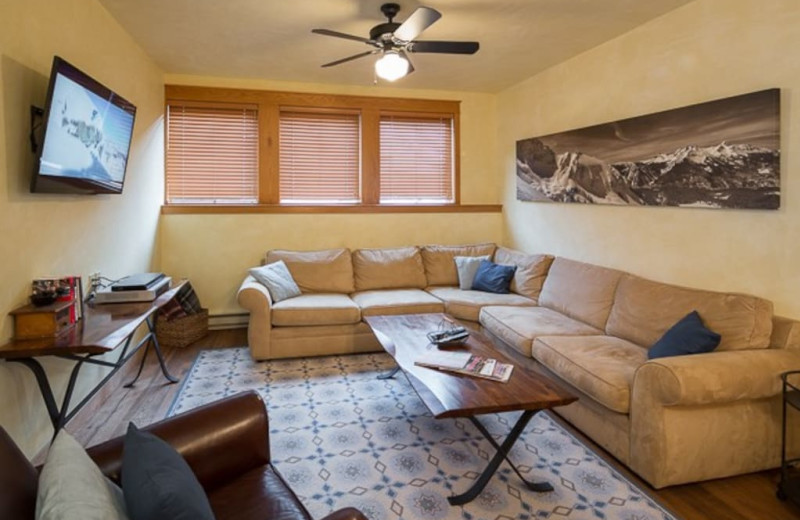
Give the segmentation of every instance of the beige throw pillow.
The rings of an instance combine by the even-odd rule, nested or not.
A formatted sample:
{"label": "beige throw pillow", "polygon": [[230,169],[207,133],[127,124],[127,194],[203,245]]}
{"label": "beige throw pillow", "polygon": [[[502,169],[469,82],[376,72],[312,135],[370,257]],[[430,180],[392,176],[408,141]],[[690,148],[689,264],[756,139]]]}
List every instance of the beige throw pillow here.
{"label": "beige throw pillow", "polygon": [[108,520],[127,519],[123,497],[116,485],[105,477],[80,444],[66,430],[60,430],[51,447],[40,475],[36,506],[36,520]]}
{"label": "beige throw pillow", "polygon": [[280,261],[255,268],[251,268],[249,272],[255,279],[267,287],[273,303],[277,303],[281,301],[301,295],[301,291],[295,282],[285,263]]}
{"label": "beige throw pillow", "polygon": [[491,257],[487,256],[471,257],[457,256],[453,258],[455,262],[458,275],[459,287],[462,290],[471,290],[474,279],[480,265],[481,261],[489,261]]}

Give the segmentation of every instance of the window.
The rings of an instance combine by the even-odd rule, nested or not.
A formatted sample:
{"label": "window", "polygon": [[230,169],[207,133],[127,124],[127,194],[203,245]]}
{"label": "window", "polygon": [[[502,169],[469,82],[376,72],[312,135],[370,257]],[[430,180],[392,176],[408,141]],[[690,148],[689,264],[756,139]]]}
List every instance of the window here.
{"label": "window", "polygon": [[358,113],[319,113],[315,112],[283,110],[280,114],[279,143],[279,182],[281,203],[360,203],[360,121]]}
{"label": "window", "polygon": [[258,201],[258,113],[254,107],[242,106],[198,106],[169,104],[167,108],[166,177],[166,201],[172,203],[254,203]]}
{"label": "window", "polygon": [[380,116],[380,203],[448,203],[454,201],[453,184],[453,164],[452,117],[448,116],[432,117],[428,115],[414,115],[395,114]]}
{"label": "window", "polygon": [[167,212],[299,212],[340,211],[379,212],[416,211],[413,206],[452,206],[455,211],[459,203],[459,101],[451,101],[288,92],[167,85],[165,91],[167,106],[166,139],[166,206],[174,208]]}

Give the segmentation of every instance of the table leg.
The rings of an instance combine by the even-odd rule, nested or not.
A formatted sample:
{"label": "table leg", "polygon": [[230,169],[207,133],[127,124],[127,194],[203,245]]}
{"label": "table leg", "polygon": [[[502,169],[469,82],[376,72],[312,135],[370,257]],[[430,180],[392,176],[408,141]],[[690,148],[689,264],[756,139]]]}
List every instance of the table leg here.
{"label": "table leg", "polygon": [[40,363],[35,358],[20,358],[18,359],[10,359],[7,361],[21,363],[32,371],[35,377],[47,409],[50,420],[54,430],[54,436],[64,425],[69,410],[69,406],[80,369],[86,359],[79,359],[73,368],[71,373],[62,403],[61,409],[58,408],[52,389],[46,374]]}
{"label": "table leg", "polygon": [[377,375],[377,379],[381,380],[390,379],[394,377],[400,370],[400,366],[397,366],[389,372]]}
{"label": "table leg", "polygon": [[530,420],[539,410],[525,410],[514,425],[503,443],[499,445],[480,422],[475,417],[469,417],[481,433],[497,451],[484,470],[468,490],[461,494],[449,497],[448,500],[451,505],[463,505],[473,500],[479,495],[496,471],[503,460],[507,460],[517,474],[523,481],[528,489],[538,492],[553,491],[553,487],[548,483],[532,483],[525,480],[514,465],[508,459],[508,454]]}
{"label": "table leg", "polygon": [[163,375],[171,383],[177,383],[179,380],[170,374],[168,370],[155,333],[155,327],[152,318],[148,317],[146,321],[149,331],[148,337],[142,341],[148,341],[137,373],[133,380],[123,386],[128,389],[133,386],[141,375],[151,344],[155,352]]}

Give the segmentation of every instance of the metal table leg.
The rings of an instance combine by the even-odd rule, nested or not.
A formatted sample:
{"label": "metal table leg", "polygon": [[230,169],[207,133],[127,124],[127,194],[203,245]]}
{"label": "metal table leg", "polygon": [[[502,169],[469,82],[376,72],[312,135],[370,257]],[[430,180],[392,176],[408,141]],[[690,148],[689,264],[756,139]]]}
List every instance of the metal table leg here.
{"label": "metal table leg", "polygon": [[[151,345],[155,351],[164,377],[171,383],[177,383],[178,379],[171,375],[167,368],[155,334],[155,329],[151,318],[147,318],[146,322],[150,331],[128,354],[128,349],[132,338],[132,334],[128,336],[117,360],[112,362],[94,358],[95,354],[77,355],[67,354],[55,356],[61,358],[77,362],[71,372],[60,410],[56,402],[53,391],[43,367],[35,358],[10,358],[6,361],[19,363],[27,367],[33,372],[44,401],[51,422],[54,429],[54,436],[96,393],[142,346],[146,346],[136,377],[124,387],[130,387],[137,381],[142,372],[147,355]],[[85,363],[108,367],[112,369],[83,399],[70,411],[70,404],[80,370]]]}
{"label": "metal table leg", "polygon": [[177,383],[179,380],[170,374],[168,370],[155,333],[155,327],[152,318],[148,317],[146,321],[149,331],[148,335],[141,341],[136,350],[144,343],[147,342],[145,349],[139,368],[136,375],[132,381],[124,385],[125,388],[130,388],[137,382],[143,370],[150,347],[152,346],[155,352],[163,375],[170,383]]}
{"label": "metal table leg", "polygon": [[19,358],[17,359],[9,359],[10,362],[16,362],[28,367],[33,372],[46,406],[50,420],[54,429],[54,435],[63,427],[66,422],[69,410],[69,406],[79,372],[86,358],[81,358],[72,369],[60,410],[57,406],[53,392],[45,371],[39,362],[33,358]]}
{"label": "metal table leg", "polygon": [[397,366],[389,372],[381,374],[375,377],[380,380],[390,379],[394,377],[400,370],[400,366]]}
{"label": "metal table leg", "polygon": [[473,500],[479,495],[496,471],[503,460],[507,460],[516,473],[522,480],[529,490],[537,492],[543,492],[554,491],[552,485],[546,482],[536,483],[530,482],[524,479],[516,467],[508,458],[508,454],[530,420],[539,410],[525,410],[514,425],[505,440],[499,445],[475,416],[469,418],[480,432],[497,451],[484,470],[468,490],[461,494],[449,497],[448,500],[451,505],[463,505]]}

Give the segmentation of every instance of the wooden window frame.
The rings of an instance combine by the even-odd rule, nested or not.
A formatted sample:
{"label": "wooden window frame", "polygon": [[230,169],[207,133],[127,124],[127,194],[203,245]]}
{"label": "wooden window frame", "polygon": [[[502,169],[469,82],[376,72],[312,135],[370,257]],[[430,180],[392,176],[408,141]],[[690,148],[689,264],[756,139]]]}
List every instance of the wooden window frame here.
{"label": "wooden window frame", "polygon": [[[258,204],[226,205],[165,203],[161,213],[318,213],[322,212],[351,213],[471,212],[500,212],[501,205],[461,205],[460,187],[460,101],[340,95],[173,85],[165,85],[165,105],[192,102],[245,104],[258,106],[259,130],[259,200]],[[281,108],[344,111],[359,111],[361,119],[361,202],[357,204],[319,204],[311,205],[279,204],[279,120]],[[454,202],[437,204],[379,204],[380,180],[379,131],[381,114],[410,113],[435,116],[446,114],[453,118],[453,182]]]}

